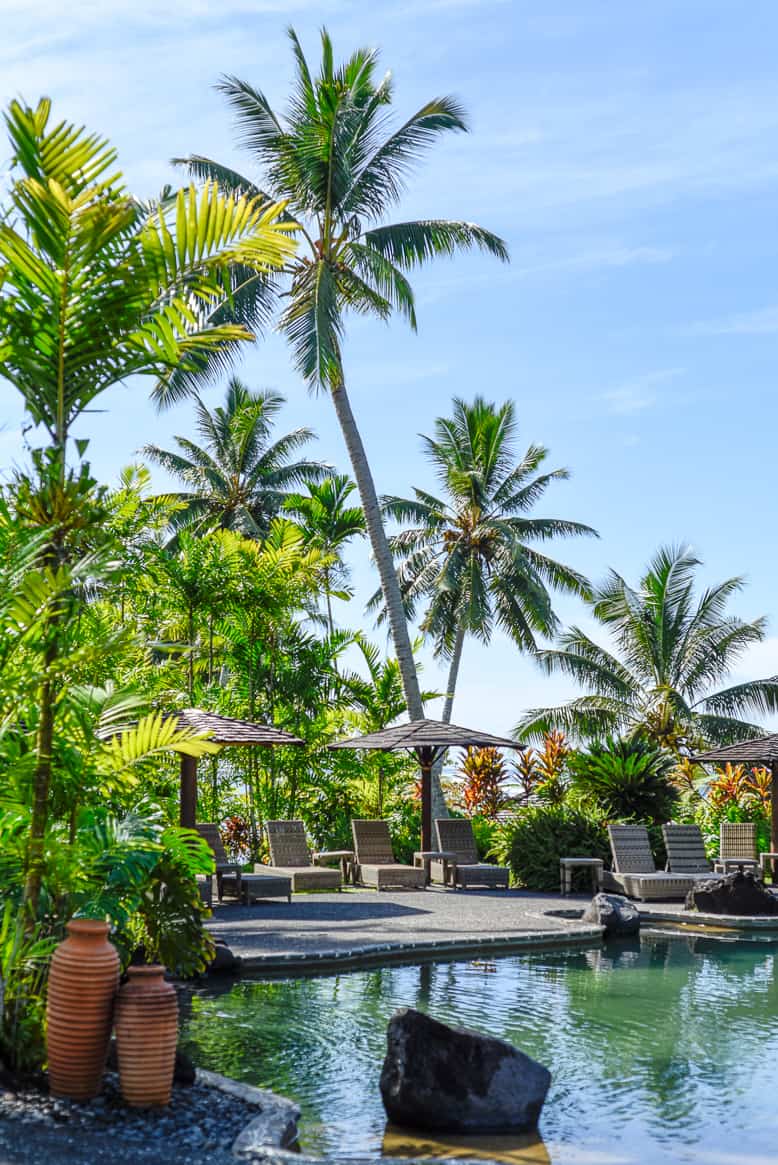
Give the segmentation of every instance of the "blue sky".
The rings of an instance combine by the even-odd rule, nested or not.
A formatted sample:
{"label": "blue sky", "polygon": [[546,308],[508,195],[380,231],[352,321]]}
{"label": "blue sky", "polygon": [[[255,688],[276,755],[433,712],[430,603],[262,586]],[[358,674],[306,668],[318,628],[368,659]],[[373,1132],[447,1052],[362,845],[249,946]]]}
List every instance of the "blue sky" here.
{"label": "blue sky", "polygon": [[[234,73],[261,87],[282,106],[292,69],[284,28],[292,22],[315,60],[318,26],[325,21],[341,54],[362,43],[376,44],[395,77],[398,115],[435,94],[454,92],[468,108],[472,131],[438,147],[413,183],[399,214],[473,219],[506,237],[512,252],[510,267],[474,256],[443,262],[416,276],[420,327],[415,337],[400,324],[354,323],[347,346],[349,388],[380,491],[400,493],[432,482],[417,441],[456,395],[516,400],[522,444],[541,441],[574,476],[550,492],[545,509],[595,525],[601,540],[558,545],[559,555],[596,578],[610,566],[633,578],[660,542],[690,542],[704,561],[705,581],[743,572],[749,583],[734,609],[743,616],[769,615],[772,637],[744,660],[739,677],[778,672],[777,552],[772,543],[778,334],[776,203],[778,199],[778,80],[774,68],[778,7],[764,0],[655,0],[650,6],[563,0],[542,5],[522,0],[298,0],[171,0],[163,5],[142,0],[3,0],[0,98],[52,96],[59,114],[85,123],[113,139],[132,189],[148,196],[176,177],[166,159],[198,151],[246,168],[248,160],[234,148],[229,112],[213,86],[220,73]],[[526,706],[554,702],[574,690],[544,676],[498,636],[489,649],[468,645],[454,719],[506,732]],[[93,466],[110,481],[142,444],[192,432],[188,405],[157,416],[141,383],[106,396],[106,413],[89,418]],[[284,426],[308,424],[318,432],[317,455],[345,469],[345,451],[328,401],[307,396],[280,341],[273,338],[247,351],[240,372],[251,385],[276,387],[288,397]],[[19,407],[7,386],[3,391],[0,467],[19,456]],[[357,600],[344,615],[354,624],[374,582],[365,546],[353,554]],[[557,605],[564,620],[586,621],[581,606],[566,599]],[[428,657],[424,683],[443,684]]]}

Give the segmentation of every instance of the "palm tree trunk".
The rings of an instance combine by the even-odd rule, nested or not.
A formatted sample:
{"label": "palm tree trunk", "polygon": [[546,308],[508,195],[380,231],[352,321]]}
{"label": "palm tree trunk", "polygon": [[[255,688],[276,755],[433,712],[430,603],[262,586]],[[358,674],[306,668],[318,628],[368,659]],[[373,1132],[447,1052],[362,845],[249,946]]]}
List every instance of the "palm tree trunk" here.
{"label": "palm tree trunk", "polygon": [[[364,447],[347,394],[345,385],[342,381],[331,389],[332,399],[350,459],[361,500],[368,535],[379,575],[388,615],[394,649],[399,666],[410,719],[423,719],[424,713],[417,672],[399,584],[385,530],[373,479]],[[444,817],[448,815],[439,779],[432,779],[432,802],[433,816]]]}
{"label": "palm tree trunk", "polygon": [[[465,637],[465,630],[464,623],[460,622],[458,626],[450,663],[444,702],[441,718],[445,723],[450,723],[451,719],[457,680]],[[445,758],[445,754],[434,763],[432,770],[433,779],[439,782],[442,772]]]}
{"label": "palm tree trunk", "polygon": [[45,654],[46,676],[40,689],[40,716],[36,749],[37,756],[33,780],[33,799],[28,843],[26,876],[23,894],[27,927],[33,927],[36,918],[45,862],[45,838],[49,807],[49,794],[51,784],[55,710],[55,685],[47,673],[57,657],[56,647],[50,647]]}
{"label": "palm tree trunk", "polygon": [[441,718],[446,723],[451,723],[453,704],[465,637],[465,628],[464,623],[460,622],[457,631],[450,662],[445,698]]}

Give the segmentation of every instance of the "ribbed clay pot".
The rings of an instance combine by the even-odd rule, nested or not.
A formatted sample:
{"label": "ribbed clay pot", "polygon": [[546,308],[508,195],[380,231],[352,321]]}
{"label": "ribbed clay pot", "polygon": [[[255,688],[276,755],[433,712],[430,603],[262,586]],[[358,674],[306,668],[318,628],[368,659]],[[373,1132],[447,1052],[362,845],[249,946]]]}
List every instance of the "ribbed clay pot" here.
{"label": "ribbed clay pot", "polygon": [[164,967],[160,965],[128,967],[128,980],[119,990],[115,1016],[115,1028],[121,1092],[127,1104],[136,1107],[145,1107],[167,1105],[171,1097],[178,1032],[178,1003],[174,987],[164,979]]}
{"label": "ribbed clay pot", "polygon": [[111,1031],[114,1000],[119,981],[119,955],[108,939],[109,924],[100,920],[74,919],[65,925],[69,936],[55,949],[49,974],[47,1016],[47,1049],[50,1092],[55,1096],[84,1101],[91,1099],[100,1091]]}

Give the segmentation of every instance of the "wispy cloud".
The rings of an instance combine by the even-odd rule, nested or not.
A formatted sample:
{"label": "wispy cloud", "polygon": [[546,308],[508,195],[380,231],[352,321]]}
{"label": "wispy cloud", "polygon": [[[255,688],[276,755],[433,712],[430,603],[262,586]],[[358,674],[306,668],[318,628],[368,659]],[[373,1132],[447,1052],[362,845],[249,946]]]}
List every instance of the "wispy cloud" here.
{"label": "wispy cloud", "polygon": [[604,405],[609,414],[617,416],[630,416],[651,409],[658,403],[661,386],[676,379],[683,374],[684,368],[668,368],[644,374],[598,395],[595,399]]}
{"label": "wispy cloud", "polygon": [[697,335],[770,335],[778,333],[778,304],[749,312],[737,313],[716,319],[696,322],[683,329],[686,334]]}
{"label": "wispy cloud", "polygon": [[491,266],[482,273],[465,272],[441,278],[433,275],[424,277],[418,300],[422,304],[429,304],[474,287],[507,284],[536,279],[583,275],[609,270],[616,271],[634,266],[666,264],[674,260],[677,252],[670,248],[642,245],[631,245],[620,242],[597,241],[591,244],[581,243],[568,245],[563,253],[552,253],[531,258],[525,254],[515,256],[510,266]]}

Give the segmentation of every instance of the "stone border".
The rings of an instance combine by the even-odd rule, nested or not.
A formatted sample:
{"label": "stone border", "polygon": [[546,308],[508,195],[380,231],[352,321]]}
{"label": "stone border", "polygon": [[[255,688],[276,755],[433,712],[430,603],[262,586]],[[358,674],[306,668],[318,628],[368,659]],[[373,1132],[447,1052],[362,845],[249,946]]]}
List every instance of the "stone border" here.
{"label": "stone border", "polygon": [[300,1109],[297,1104],[268,1090],[261,1089],[198,1067],[195,1079],[211,1088],[237,1098],[247,1104],[260,1110],[257,1116],[251,1120],[233,1141],[231,1152],[236,1157],[254,1157],[266,1150],[291,1148],[297,1143]]}
{"label": "stone border", "polygon": [[735,916],[683,910],[675,911],[665,909],[653,910],[641,909],[638,903],[641,924],[660,921],[674,923],[682,927],[696,927],[701,928],[712,927],[720,931],[744,932],[753,931],[774,931],[778,936],[778,915]]}
{"label": "stone border", "polygon": [[463,956],[480,955],[501,955],[569,946],[591,945],[602,940],[602,926],[588,925],[553,932],[543,931],[501,936],[474,936],[469,938],[372,944],[341,950],[329,950],[241,956],[241,972],[258,972],[270,976],[293,974],[322,974],[332,970],[345,970],[390,964],[415,962],[433,958],[440,961],[451,961]]}

